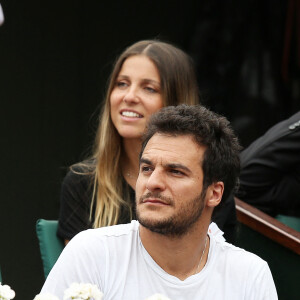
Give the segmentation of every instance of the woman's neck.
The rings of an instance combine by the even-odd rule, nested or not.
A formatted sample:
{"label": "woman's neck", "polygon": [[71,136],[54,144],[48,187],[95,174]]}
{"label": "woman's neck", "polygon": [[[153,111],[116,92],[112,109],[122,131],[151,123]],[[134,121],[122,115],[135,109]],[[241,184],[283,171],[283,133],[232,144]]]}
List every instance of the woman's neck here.
{"label": "woman's neck", "polygon": [[122,163],[121,161],[122,171],[123,175],[127,183],[135,190],[135,186],[139,170],[139,155],[141,148],[141,140],[139,139],[123,139],[122,142],[123,151],[122,152]]}

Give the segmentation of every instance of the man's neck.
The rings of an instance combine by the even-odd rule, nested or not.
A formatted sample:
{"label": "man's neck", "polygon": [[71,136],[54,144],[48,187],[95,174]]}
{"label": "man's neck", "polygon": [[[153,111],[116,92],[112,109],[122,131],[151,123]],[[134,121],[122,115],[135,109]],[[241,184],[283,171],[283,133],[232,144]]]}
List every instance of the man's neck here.
{"label": "man's neck", "polygon": [[194,223],[193,229],[189,230],[189,232],[184,235],[177,237],[171,237],[153,232],[146,228],[140,225],[140,237],[144,247],[157,264],[165,271],[169,274],[174,276],[182,280],[184,280],[190,276],[200,272],[205,265],[209,250],[209,245],[210,243],[207,234],[209,223],[203,222]]}

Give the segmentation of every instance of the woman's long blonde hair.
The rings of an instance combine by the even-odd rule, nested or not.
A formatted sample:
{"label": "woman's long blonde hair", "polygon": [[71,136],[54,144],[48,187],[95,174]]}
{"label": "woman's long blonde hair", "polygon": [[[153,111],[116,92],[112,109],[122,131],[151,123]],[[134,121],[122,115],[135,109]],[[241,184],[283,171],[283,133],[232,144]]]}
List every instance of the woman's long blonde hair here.
{"label": "woman's long blonde hair", "polygon": [[110,77],[104,106],[100,115],[99,124],[96,135],[92,159],[87,162],[83,162],[79,164],[84,169],[86,174],[92,174],[94,179],[94,185],[90,213],[90,217],[94,228],[118,224],[121,209],[127,211],[131,219],[132,217],[132,207],[129,194],[129,190],[124,190],[123,183],[120,159],[122,155],[122,147],[121,138],[114,126],[111,119],[110,112],[110,96],[115,84],[118,75],[125,60],[129,57],[135,55],[145,55],[155,64],[160,74],[162,98],[164,106],[175,105],[183,103],[193,105],[199,103],[199,97],[196,78],[193,64],[190,57],[181,50],[170,44],[155,40],[144,40],[136,43],[126,49],[119,57],[116,61]]}

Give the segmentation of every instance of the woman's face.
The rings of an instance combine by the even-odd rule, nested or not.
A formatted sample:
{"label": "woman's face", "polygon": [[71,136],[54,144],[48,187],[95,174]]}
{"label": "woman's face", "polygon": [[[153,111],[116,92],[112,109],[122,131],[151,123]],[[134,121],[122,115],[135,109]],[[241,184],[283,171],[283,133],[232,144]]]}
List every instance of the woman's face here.
{"label": "woman's face", "polygon": [[124,138],[140,138],[142,135],[149,117],[163,106],[161,90],[160,77],[159,73],[154,63],[147,57],[143,55],[135,55],[126,59],[118,75],[113,89],[110,96],[111,112],[112,121],[120,136]]}

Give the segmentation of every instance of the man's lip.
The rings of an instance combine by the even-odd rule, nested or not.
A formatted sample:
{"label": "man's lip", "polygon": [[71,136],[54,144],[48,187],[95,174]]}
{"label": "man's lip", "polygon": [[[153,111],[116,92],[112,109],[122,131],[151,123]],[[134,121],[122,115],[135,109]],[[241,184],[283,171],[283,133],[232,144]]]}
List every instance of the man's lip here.
{"label": "man's lip", "polygon": [[159,199],[152,199],[146,198],[148,199],[144,199],[143,202],[144,203],[156,204],[165,205],[169,205],[169,204]]}

